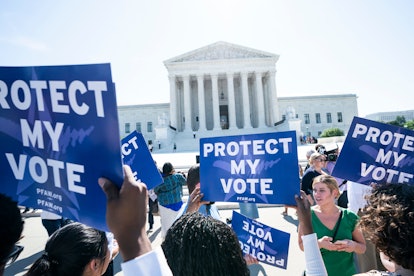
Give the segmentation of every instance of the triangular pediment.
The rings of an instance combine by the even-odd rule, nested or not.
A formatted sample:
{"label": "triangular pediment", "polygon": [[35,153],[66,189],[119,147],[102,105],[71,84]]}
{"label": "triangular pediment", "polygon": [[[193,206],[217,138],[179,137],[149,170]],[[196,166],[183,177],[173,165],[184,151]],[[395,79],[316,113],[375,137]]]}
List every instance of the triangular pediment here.
{"label": "triangular pediment", "polygon": [[218,42],[195,50],[170,59],[164,62],[167,63],[179,63],[184,62],[203,61],[218,60],[241,59],[271,58],[277,58],[278,55],[257,50],[233,44],[225,42]]}

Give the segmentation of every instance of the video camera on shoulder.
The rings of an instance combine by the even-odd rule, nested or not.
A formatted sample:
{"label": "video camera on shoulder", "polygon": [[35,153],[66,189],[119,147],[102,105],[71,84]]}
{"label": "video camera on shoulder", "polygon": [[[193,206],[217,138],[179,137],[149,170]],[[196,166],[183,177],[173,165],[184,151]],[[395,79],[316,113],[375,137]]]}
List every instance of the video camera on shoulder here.
{"label": "video camera on shoulder", "polygon": [[315,147],[318,153],[325,155],[327,161],[335,162],[337,160],[338,156],[338,147],[335,148],[331,150],[327,151],[324,145],[319,145]]}

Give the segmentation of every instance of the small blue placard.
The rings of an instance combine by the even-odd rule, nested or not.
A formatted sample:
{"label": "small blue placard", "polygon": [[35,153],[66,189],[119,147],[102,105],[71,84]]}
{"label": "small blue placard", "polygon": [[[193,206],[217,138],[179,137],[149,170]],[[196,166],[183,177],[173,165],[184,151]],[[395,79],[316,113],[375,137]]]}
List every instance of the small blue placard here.
{"label": "small blue placard", "polygon": [[362,184],[381,183],[405,183],[414,184],[414,132],[408,129],[395,126],[357,117],[354,117],[353,121],[333,171],[331,175]]}
{"label": "small blue placard", "polygon": [[123,163],[130,166],[136,180],[139,180],[146,184],[148,189],[152,189],[156,186],[164,182],[163,181],[162,177],[157,168],[143,136],[140,132],[134,131],[124,138],[122,140],[121,151],[123,159]]}
{"label": "small blue placard", "polygon": [[110,64],[24,67],[0,67],[0,141],[2,145],[0,151],[1,184],[0,192],[8,195],[18,201],[20,205],[49,211],[65,217],[103,230],[107,229],[105,220],[106,198],[98,183],[98,177],[106,177],[118,185],[122,184],[123,178],[119,131],[115,90],[111,75]]}
{"label": "small blue placard", "polygon": [[294,131],[281,132],[209,138],[200,139],[200,187],[206,201],[242,202],[296,205],[294,195],[299,194],[300,188],[299,170],[296,135]]}
{"label": "small blue placard", "polygon": [[273,228],[244,216],[233,210],[232,223],[232,227],[238,237],[241,248],[243,253],[251,255],[261,262],[284,269],[287,268],[288,255],[290,238],[290,234]]}

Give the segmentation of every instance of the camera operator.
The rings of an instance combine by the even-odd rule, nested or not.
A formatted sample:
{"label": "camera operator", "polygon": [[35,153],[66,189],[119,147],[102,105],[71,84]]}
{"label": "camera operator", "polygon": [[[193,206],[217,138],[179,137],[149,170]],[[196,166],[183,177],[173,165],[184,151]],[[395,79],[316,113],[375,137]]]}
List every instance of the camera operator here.
{"label": "camera operator", "polygon": [[316,176],[323,175],[328,175],[324,170],[326,159],[324,155],[319,153],[320,152],[314,152],[310,157],[309,161],[310,165],[310,166],[305,172],[301,180],[301,190],[303,190],[306,194],[311,205],[315,204],[314,203],[313,196],[313,190],[312,186],[313,180]]}
{"label": "camera operator", "polygon": [[[325,146],[319,144],[315,146],[315,148],[319,153],[324,155],[326,157],[326,161],[325,172],[332,176],[332,172],[336,164],[336,162],[340,152],[338,146],[335,148],[331,150],[327,151]],[[347,194],[347,180],[340,178],[334,176],[338,184],[341,194],[339,198],[338,199],[338,206],[345,208],[347,208],[348,201]]]}

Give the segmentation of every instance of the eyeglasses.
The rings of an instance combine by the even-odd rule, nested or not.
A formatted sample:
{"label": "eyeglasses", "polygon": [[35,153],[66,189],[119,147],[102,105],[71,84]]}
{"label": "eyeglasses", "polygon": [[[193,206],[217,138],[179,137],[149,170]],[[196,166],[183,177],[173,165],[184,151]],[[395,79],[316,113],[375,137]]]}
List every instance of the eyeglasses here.
{"label": "eyeglasses", "polygon": [[10,264],[14,263],[19,256],[22,251],[23,251],[24,247],[19,245],[14,245],[12,252],[7,256],[4,260],[0,261],[0,263],[2,263],[6,265],[10,265]]}
{"label": "eyeglasses", "polygon": [[326,159],[322,159],[316,158],[318,159],[314,159],[320,162],[326,162]]}

